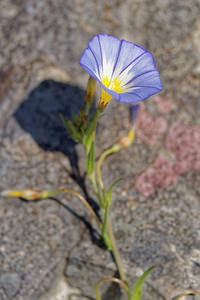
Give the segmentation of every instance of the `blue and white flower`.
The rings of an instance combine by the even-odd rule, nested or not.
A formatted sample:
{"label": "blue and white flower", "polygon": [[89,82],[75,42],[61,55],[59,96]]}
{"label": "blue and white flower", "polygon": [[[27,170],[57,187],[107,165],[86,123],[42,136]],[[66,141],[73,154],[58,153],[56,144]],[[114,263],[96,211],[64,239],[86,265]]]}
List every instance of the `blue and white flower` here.
{"label": "blue and white flower", "polygon": [[118,38],[104,34],[97,35],[89,42],[88,46],[83,53],[80,60],[80,64],[89,74],[92,77],[99,82],[102,87],[102,93],[100,102],[104,105],[113,98],[122,103],[136,103],[145,99],[156,93],[160,92],[162,90],[162,86],[158,70],[157,69],[152,54],[142,47]]}

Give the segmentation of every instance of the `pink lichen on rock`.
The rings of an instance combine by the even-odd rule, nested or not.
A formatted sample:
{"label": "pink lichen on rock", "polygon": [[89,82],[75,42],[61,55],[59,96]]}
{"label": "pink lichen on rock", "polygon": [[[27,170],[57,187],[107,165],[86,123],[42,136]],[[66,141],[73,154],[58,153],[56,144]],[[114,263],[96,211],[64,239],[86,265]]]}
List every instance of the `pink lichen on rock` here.
{"label": "pink lichen on rock", "polygon": [[136,133],[139,139],[144,142],[151,146],[152,146],[161,138],[163,133],[165,132],[167,127],[167,123],[165,119],[162,117],[153,118],[150,113],[146,110],[143,103],[140,104],[140,109],[138,115],[136,123]]}
{"label": "pink lichen on rock", "polygon": [[200,126],[194,125],[187,125],[177,121],[170,127],[165,143],[166,149],[172,151],[175,155],[175,160],[173,163],[169,163],[164,157],[158,156],[153,164],[145,171],[139,176],[137,180],[135,185],[136,189],[146,197],[151,195],[155,192],[157,188],[165,188],[172,184],[176,181],[178,176],[182,174],[191,169],[200,170]]}
{"label": "pink lichen on rock", "polygon": [[176,173],[174,172],[173,165],[170,163],[164,158],[160,156],[158,156],[152,166],[151,166],[144,172],[139,176],[136,182],[135,187],[136,189],[146,197],[151,195],[155,192],[158,187],[162,188],[166,188],[170,185],[176,181],[177,177]]}
{"label": "pink lichen on rock", "polygon": [[177,174],[181,174],[185,173],[188,169],[200,169],[200,126],[191,125],[187,125],[180,122],[175,122],[171,127],[168,133],[166,140],[166,148],[171,151],[173,151],[176,155],[176,160],[174,166]]}
{"label": "pink lichen on rock", "polygon": [[160,113],[164,115],[169,114],[171,112],[172,108],[172,103],[170,99],[168,98],[163,98],[159,96],[155,96],[153,99],[153,101],[157,103],[157,108]]}

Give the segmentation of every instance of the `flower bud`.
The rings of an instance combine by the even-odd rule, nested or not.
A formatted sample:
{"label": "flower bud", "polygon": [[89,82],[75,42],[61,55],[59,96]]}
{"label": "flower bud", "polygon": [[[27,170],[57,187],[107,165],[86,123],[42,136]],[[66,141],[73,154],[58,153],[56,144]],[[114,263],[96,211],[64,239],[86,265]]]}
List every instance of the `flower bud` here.
{"label": "flower bud", "polygon": [[94,97],[95,89],[96,82],[95,79],[94,79],[90,76],[88,80],[87,88],[86,90],[86,94],[85,98],[86,108],[89,109],[92,103]]}
{"label": "flower bud", "polygon": [[5,197],[22,198],[29,201],[34,201],[34,200],[47,198],[49,193],[44,191],[39,191],[31,189],[28,189],[24,190],[6,190],[1,193],[1,196]]}
{"label": "flower bud", "polygon": [[134,128],[131,128],[131,129],[126,137],[122,138],[119,142],[119,145],[121,146],[121,150],[123,148],[129,147],[132,143],[135,137],[135,132]]}
{"label": "flower bud", "polygon": [[138,104],[131,106],[130,109],[130,123],[131,125],[135,125],[135,122],[138,114],[139,106]]}

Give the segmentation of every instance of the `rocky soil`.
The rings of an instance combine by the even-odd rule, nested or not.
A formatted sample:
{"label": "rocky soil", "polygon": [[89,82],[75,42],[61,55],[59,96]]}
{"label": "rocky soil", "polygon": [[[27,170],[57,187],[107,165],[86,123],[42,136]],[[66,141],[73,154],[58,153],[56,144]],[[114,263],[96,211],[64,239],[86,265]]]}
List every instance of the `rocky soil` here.
{"label": "rocky soil", "polygon": [[[200,223],[199,219],[200,173],[200,21],[200,0],[101,0],[40,0],[1,0],[0,5],[0,170],[0,190],[33,188],[53,190],[58,187],[72,188],[85,196],[97,212],[98,206],[89,181],[83,174],[85,162],[82,148],[74,143],[67,135],[58,114],[70,117],[72,109],[78,111],[83,105],[85,88],[88,76],[79,65],[80,55],[90,39],[97,33],[108,33],[141,45],[153,53],[163,84],[163,91],[159,96],[148,99],[141,108],[137,126],[137,135],[134,145],[108,158],[103,168],[103,175],[107,185],[122,176],[124,180],[114,189],[111,213],[112,222],[125,270],[132,285],[149,266],[156,265],[155,269],[148,278],[143,291],[143,300],[169,300],[185,289],[200,289]],[[115,275],[116,270],[110,255],[104,248],[95,225],[88,212],[77,199],[69,195],[62,194],[54,198],[35,202],[25,202],[20,199],[0,198],[0,300],[95,299],[93,289],[96,282],[103,277]],[[99,124],[96,149],[97,155],[127,133],[128,106],[113,100]],[[102,289],[102,299],[126,299],[116,285],[106,284]]]}

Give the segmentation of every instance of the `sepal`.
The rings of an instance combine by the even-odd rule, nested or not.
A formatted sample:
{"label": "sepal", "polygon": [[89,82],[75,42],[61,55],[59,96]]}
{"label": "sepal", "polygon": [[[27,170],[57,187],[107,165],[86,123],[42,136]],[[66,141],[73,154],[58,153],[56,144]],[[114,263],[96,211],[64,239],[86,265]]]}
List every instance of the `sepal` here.
{"label": "sepal", "polygon": [[90,76],[88,80],[88,82],[86,92],[85,100],[86,112],[89,112],[89,110],[93,100],[95,91],[96,80],[94,79]]}

